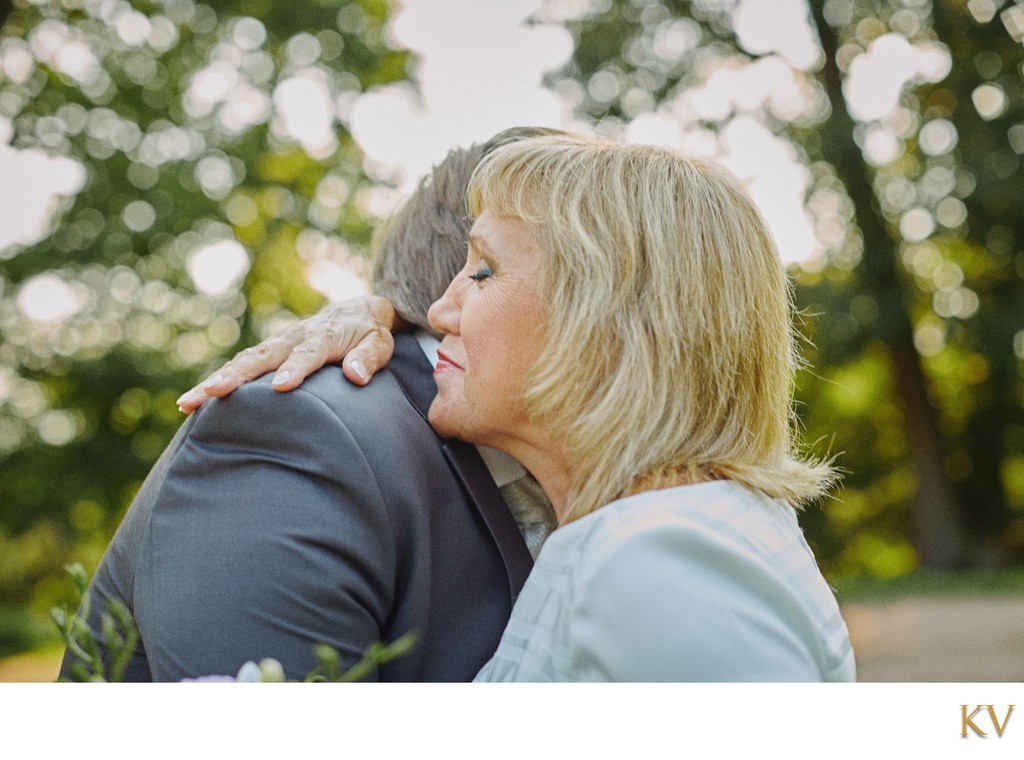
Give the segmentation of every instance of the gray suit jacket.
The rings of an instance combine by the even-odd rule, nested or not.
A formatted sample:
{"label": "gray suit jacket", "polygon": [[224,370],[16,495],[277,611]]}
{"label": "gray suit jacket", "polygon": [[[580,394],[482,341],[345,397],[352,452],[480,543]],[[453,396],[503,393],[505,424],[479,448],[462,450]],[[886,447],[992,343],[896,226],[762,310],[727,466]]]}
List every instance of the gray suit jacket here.
{"label": "gray suit jacket", "polygon": [[[315,667],[312,644],[323,641],[338,649],[349,666],[375,641],[390,642],[414,628],[421,638],[412,653],[384,666],[372,677],[392,681],[469,681],[494,651],[531,564],[527,548],[474,446],[439,439],[425,420],[435,390],[430,365],[412,336],[396,336],[395,357],[364,389],[345,382],[338,367],[326,367],[290,394],[274,392],[267,377],[242,387],[225,399],[210,401],[185,422],[144,483],[106,553],[90,587],[94,631],[104,599],[115,597],[132,609],[143,639],[127,674],[127,680],[172,680],[211,674],[234,674],[246,660],[279,659],[288,677],[300,679]],[[61,674],[69,674],[67,656]]]}

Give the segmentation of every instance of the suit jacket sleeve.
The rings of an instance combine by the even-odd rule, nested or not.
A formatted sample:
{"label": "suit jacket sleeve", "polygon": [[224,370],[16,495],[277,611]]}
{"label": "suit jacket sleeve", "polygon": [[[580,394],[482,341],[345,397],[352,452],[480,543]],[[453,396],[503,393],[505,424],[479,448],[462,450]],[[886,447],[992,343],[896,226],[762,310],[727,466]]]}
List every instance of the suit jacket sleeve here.
{"label": "suit jacket sleeve", "polygon": [[344,419],[316,396],[301,389],[282,395],[263,382],[245,385],[227,399],[210,402],[200,410],[157,487],[153,488],[150,521],[141,547],[134,589],[134,607],[154,680],[172,680],[209,674],[234,674],[244,661],[272,657],[281,661],[289,678],[301,678],[314,668],[313,644],[322,640],[340,650],[345,666],[357,661],[368,644],[381,639],[393,599],[398,561],[391,521],[374,474]]}
{"label": "suit jacket sleeve", "polygon": [[[150,508],[159,494],[168,468],[174,461],[182,442],[186,440],[194,418],[190,418],[181,426],[148,475],[105,552],[86,593],[88,601],[88,614],[86,622],[96,638],[105,666],[104,678],[110,675],[111,659],[101,637],[102,618],[111,599],[127,607],[133,615],[133,591],[139,551],[148,529]],[[122,676],[124,681],[143,682],[152,680],[143,642],[139,640]],[[76,680],[75,669],[77,657],[68,649],[64,654],[59,677],[63,680]],[[85,600],[78,611],[79,615],[85,617]]]}

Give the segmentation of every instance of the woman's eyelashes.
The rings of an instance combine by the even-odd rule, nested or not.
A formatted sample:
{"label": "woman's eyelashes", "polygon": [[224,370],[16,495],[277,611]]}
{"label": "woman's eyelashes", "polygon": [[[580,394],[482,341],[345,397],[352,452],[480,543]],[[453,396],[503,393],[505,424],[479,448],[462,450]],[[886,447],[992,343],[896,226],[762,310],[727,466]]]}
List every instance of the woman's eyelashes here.
{"label": "woman's eyelashes", "polygon": [[490,265],[483,261],[478,264],[476,271],[468,275],[469,278],[477,282],[481,282],[489,278],[494,275],[494,271]]}

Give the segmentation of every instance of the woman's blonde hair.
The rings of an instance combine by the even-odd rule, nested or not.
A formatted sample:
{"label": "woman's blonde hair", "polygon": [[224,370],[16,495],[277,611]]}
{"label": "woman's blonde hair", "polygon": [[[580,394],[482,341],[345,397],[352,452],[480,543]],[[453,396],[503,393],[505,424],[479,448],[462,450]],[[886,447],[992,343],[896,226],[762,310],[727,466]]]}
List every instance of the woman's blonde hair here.
{"label": "woman's blonde hair", "polygon": [[824,494],[835,478],[828,464],[800,457],[794,445],[792,387],[797,362],[790,285],[766,222],[737,180],[716,165],[665,149],[570,137],[527,138],[499,149],[478,164],[469,187],[470,210],[475,217],[484,211],[524,220],[545,256],[539,289],[551,325],[541,355],[528,376],[526,402],[531,419],[566,443],[576,473],[563,523],[578,519],[613,499],[642,490],[710,478],[726,478],[796,505]]}

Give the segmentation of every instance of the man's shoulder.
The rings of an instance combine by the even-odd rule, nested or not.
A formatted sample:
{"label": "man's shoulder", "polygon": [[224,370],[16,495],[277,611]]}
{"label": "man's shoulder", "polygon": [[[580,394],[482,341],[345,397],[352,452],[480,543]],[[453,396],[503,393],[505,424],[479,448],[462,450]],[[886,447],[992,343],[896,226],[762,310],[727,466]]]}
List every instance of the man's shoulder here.
{"label": "man's shoulder", "polygon": [[223,452],[263,452],[268,456],[285,455],[323,463],[362,462],[383,481],[391,481],[389,473],[402,472],[409,477],[432,479],[451,467],[443,452],[442,443],[425,418],[429,402],[421,391],[433,385],[429,362],[420,354],[423,366],[400,368],[386,367],[375,374],[367,386],[359,387],[346,380],[339,366],[326,366],[306,379],[300,387],[285,393],[274,390],[269,374],[242,386],[226,397],[208,401],[189,420],[184,446],[208,451],[216,448]]}
{"label": "man's shoulder", "polygon": [[322,368],[306,379],[300,387],[287,392],[276,391],[271,384],[272,375],[268,374],[241,386],[228,396],[208,401],[197,413],[199,427],[250,422],[275,429],[299,424],[320,428],[338,422],[346,426],[365,424],[373,421],[383,429],[392,424],[426,424],[425,411],[417,409],[408,397],[394,373],[386,368],[378,372],[366,387],[355,386],[344,377],[340,367],[332,365]]}
{"label": "man's shoulder", "polygon": [[322,406],[324,412],[344,420],[371,419],[381,422],[387,419],[420,419],[426,425],[426,413],[435,390],[429,362],[411,336],[396,336],[396,352],[391,362],[375,374],[368,385],[360,387],[348,382],[338,365],[327,365],[306,378],[302,385],[290,392],[277,392],[270,383],[274,374],[270,373],[240,387],[227,397],[207,402],[212,411],[229,411],[233,415],[247,412],[251,413],[267,407],[274,413],[291,407]]}

